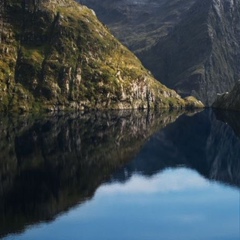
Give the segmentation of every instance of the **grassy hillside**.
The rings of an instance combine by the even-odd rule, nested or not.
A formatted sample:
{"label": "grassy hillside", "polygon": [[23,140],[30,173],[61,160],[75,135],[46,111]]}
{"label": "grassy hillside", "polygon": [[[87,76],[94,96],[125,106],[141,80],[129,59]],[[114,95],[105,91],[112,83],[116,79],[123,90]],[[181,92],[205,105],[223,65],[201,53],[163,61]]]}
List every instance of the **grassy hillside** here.
{"label": "grassy hillside", "polygon": [[117,41],[104,25],[100,23],[96,17],[94,12],[86,7],[79,4],[72,0],[36,1],[9,0],[4,2],[4,6],[1,8],[3,19],[3,27],[1,31],[0,60],[0,111],[38,111],[44,109],[51,111],[70,109],[82,110],[87,109],[115,109],[138,108],[159,108],[182,107],[201,104],[197,101],[189,102],[180,98],[174,91],[170,90],[155,80],[134,55]]}

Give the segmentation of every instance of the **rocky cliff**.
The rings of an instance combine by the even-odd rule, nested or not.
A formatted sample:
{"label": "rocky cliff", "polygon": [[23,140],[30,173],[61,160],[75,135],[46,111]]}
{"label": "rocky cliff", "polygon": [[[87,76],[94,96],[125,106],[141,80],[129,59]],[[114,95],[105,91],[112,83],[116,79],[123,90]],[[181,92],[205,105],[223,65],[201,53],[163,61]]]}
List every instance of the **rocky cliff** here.
{"label": "rocky cliff", "polygon": [[235,110],[240,111],[240,81],[238,81],[235,85],[233,89],[229,92],[224,93],[222,94],[218,94],[218,96],[216,100],[213,104],[212,106],[215,108],[217,108],[229,110]]}
{"label": "rocky cliff", "polygon": [[160,38],[167,35],[182,18],[196,0],[155,0],[143,0],[139,1],[131,0],[104,0],[100,1],[96,0],[76,0],[88,6],[94,10],[101,21],[108,25],[115,36],[132,50],[136,53],[138,53],[153,46]]}
{"label": "rocky cliff", "polygon": [[46,109],[52,111],[67,109],[96,109],[151,108],[163,108],[185,106],[189,104],[173,91],[158,83],[141,64],[139,60],[127,49],[120,44],[112,35],[97,19],[94,12],[86,7],[79,4],[72,0],[46,0],[42,1],[34,0],[1,0],[0,13],[1,32],[0,39],[1,43],[0,48],[0,111],[26,111]]}
{"label": "rocky cliff", "polygon": [[148,0],[136,1],[131,0],[117,1],[103,0],[105,1],[89,0],[80,0],[95,9],[101,20],[107,24],[113,31],[116,36],[135,52],[142,61],[145,67],[149,69],[157,79],[161,79],[168,87],[173,88],[182,96],[193,95],[202,100],[206,105],[211,105],[216,98],[218,93],[229,91],[240,77],[240,2],[237,0],[186,0],[188,1],[177,0],[165,1],[167,0],[152,1]]}
{"label": "rocky cliff", "polygon": [[202,100],[206,105],[211,105],[216,98],[217,94],[228,91],[233,87],[235,83],[240,77],[240,2],[229,0],[198,0],[190,9],[182,20],[169,35],[162,39],[151,49],[142,56],[143,61],[152,71],[156,77],[161,77],[166,85],[173,88],[182,95],[192,94]]}

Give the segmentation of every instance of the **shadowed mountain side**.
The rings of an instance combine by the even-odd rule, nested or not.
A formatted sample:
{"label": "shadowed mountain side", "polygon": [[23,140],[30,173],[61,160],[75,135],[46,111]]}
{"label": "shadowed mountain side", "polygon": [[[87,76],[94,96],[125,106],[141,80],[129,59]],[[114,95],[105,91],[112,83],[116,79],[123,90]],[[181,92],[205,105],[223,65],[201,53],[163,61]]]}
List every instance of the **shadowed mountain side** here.
{"label": "shadowed mountain side", "polygon": [[175,89],[180,95],[192,95],[199,98],[205,104],[210,106],[216,98],[218,93],[222,93],[231,90],[235,83],[239,80],[240,76],[239,62],[240,56],[240,2],[227,0],[197,0],[195,4],[191,7],[179,24],[164,38],[160,39],[158,43],[146,52],[139,56],[147,68],[149,68],[156,77],[163,80],[166,85]]}
{"label": "shadowed mountain side", "polygon": [[[235,186],[240,187],[240,178],[239,174],[240,170],[240,139],[234,132],[231,126],[224,123],[224,122],[217,120],[214,114],[210,111],[205,111],[190,117],[185,115],[180,117],[174,124],[168,126],[153,136],[144,146],[134,161],[127,164],[124,169],[116,173],[113,177],[112,181],[118,180],[125,181],[135,173],[140,172],[145,175],[151,176],[167,168],[183,166],[191,168],[199,172],[200,174],[209,179],[219,181],[223,183]],[[234,118],[230,118],[233,122],[231,124],[233,127]],[[228,116],[232,116],[230,112]]]}
{"label": "shadowed mountain side", "polygon": [[0,236],[24,230],[27,225],[54,219],[59,214],[80,203],[92,198],[97,188],[104,182],[109,180],[112,173],[134,158],[150,135],[177,119],[181,112],[164,112],[157,114],[152,114],[148,112],[134,112],[125,111],[121,112],[98,113],[64,116],[47,116],[43,119],[39,118],[20,118],[16,120],[12,118],[2,117],[0,129],[0,148],[1,152],[0,159]]}
{"label": "shadowed mountain side", "polygon": [[219,94],[217,98],[213,104],[212,107],[215,108],[229,110],[239,111],[240,109],[240,81],[238,81],[230,92],[222,93],[224,94]]}
{"label": "shadowed mountain side", "polygon": [[175,25],[179,22],[196,0],[154,0],[143,0],[139,1],[129,0],[101,0],[103,1],[95,0],[76,0],[79,2],[93,9],[101,21],[107,25],[118,39],[136,53],[138,53],[149,48],[157,42],[162,37],[171,32]]}
{"label": "shadowed mountain side", "polygon": [[223,122],[231,127],[234,131],[237,136],[240,137],[240,120],[239,122],[240,116],[240,112],[228,111],[221,110],[221,111],[214,109],[214,113],[215,113],[217,119]]}
{"label": "shadowed mountain side", "polygon": [[129,0],[104,0],[100,1],[96,0],[77,0],[94,9],[101,20],[108,25],[115,35],[119,39],[138,55],[145,67],[149,69],[157,79],[161,80],[167,86],[176,90],[182,96],[192,95],[203,101],[207,105],[211,105],[217,97],[217,93],[222,93],[230,90],[239,79],[240,75],[239,61],[240,57],[240,2],[231,0],[143,0],[139,1]]}

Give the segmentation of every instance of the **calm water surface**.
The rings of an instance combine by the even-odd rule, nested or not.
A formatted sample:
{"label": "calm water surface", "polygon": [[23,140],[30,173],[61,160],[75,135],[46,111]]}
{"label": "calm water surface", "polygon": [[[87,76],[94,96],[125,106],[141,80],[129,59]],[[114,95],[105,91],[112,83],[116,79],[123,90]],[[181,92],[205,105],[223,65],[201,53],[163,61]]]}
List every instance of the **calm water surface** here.
{"label": "calm water surface", "polygon": [[234,240],[240,237],[240,113],[216,112],[207,110],[197,113],[165,112],[157,114],[142,112],[116,112],[36,117],[2,117],[0,129],[0,238],[5,240],[72,239],[133,240],[178,239]]}

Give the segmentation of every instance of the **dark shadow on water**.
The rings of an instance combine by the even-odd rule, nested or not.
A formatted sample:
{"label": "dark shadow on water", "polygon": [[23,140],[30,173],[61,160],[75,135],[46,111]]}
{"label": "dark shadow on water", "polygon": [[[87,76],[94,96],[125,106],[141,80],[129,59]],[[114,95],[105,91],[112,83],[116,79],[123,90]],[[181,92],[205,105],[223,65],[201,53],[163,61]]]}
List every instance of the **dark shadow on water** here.
{"label": "dark shadow on water", "polygon": [[158,114],[154,114],[147,112],[138,112],[123,111],[115,112],[62,115],[53,115],[43,117],[35,116],[1,117],[0,134],[0,224],[0,236],[24,230],[25,226],[42,221],[51,221],[59,214],[80,203],[92,198],[97,188],[104,182],[108,181],[112,173],[134,158],[148,138],[155,132],[177,119],[183,112],[162,112]]}
{"label": "dark shadow on water", "polygon": [[206,110],[193,116],[189,116],[185,115],[180,117],[176,122],[167,126],[160,131],[154,134],[151,138],[144,146],[134,160],[124,166],[124,170],[120,170],[113,176],[112,181],[126,181],[132,175],[137,172],[147,176],[150,176],[163,170],[170,167],[175,168],[182,166],[193,169],[197,171],[206,178],[213,181],[218,181],[222,183],[240,188],[240,126],[239,121],[240,117],[240,113],[217,111],[214,113],[210,110]]}
{"label": "dark shadow on water", "polygon": [[219,112],[215,114],[209,109],[195,114],[182,114],[182,112],[164,112],[156,114],[145,112],[131,112],[127,111],[117,112],[59,115],[49,116],[1,117],[0,135],[0,237],[12,233],[23,231],[27,225],[45,221],[52,221],[59,214],[80,203],[91,199],[98,187],[104,182],[119,181],[127,181],[135,172],[150,176],[170,167],[185,166],[196,170],[206,178],[240,188],[240,156],[239,123],[234,122],[240,118],[229,112],[227,116]]}

